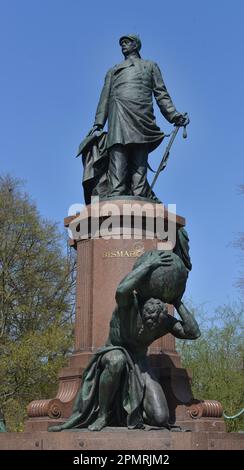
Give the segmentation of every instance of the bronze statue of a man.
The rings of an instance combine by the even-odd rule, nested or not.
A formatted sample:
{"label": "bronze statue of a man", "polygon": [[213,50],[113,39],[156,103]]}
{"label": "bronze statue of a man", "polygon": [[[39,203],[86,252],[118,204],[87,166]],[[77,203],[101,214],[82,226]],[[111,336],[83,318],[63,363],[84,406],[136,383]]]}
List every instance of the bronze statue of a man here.
{"label": "bronze statue of a man", "polygon": [[177,111],[166,88],[158,65],[154,62],[142,59],[139,52],[141,48],[141,41],[137,35],[132,34],[121,37],[119,41],[125,60],[108,71],[95,116],[95,122],[90,134],[102,129],[108,119],[107,147],[109,154],[108,176],[109,188],[108,196],[130,195],[148,197],[149,193],[149,186],[147,180],[147,168],[148,154],[158,146],[163,139],[164,134],[157,125],[154,114],[152,97],[154,96],[161,112],[168,121],[178,126],[185,126],[190,121],[185,116]]}
{"label": "bronze statue of a man", "polygon": [[[108,339],[104,347],[98,350],[84,372],[82,385],[76,399],[71,417],[63,424],[49,428],[50,431],[59,431],[75,428],[87,428],[92,431],[98,431],[107,425],[124,426],[131,428],[142,428],[146,424],[170,429],[168,404],[162,388],[150,367],[147,356],[147,349],[153,341],[169,333],[180,339],[194,340],[200,336],[200,330],[194,317],[181,300],[185,288],[188,272],[191,267],[188,251],[187,236],[183,231],[178,253],[153,250],[142,255],[135,264],[133,269],[120,283],[116,292],[116,300],[117,304],[111,319]],[[181,319],[177,320],[167,313],[167,303],[169,299],[173,303]],[[151,295],[157,295],[156,289],[160,297],[156,298]]]}

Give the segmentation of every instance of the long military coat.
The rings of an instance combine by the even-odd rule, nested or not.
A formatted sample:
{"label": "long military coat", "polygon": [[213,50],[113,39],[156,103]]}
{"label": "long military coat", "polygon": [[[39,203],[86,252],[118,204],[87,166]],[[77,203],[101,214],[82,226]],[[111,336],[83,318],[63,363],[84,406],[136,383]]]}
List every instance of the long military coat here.
{"label": "long military coat", "polygon": [[109,148],[115,144],[143,143],[148,144],[149,152],[153,150],[159,145],[163,138],[164,134],[157,125],[154,114],[152,97],[154,96],[159,107],[165,118],[170,122],[174,122],[174,119],[179,115],[170,97],[165,85],[159,68],[157,64],[153,62],[139,58],[134,58],[125,60],[108,71],[100,98],[96,113],[95,124],[104,126],[108,118],[108,134],[107,147]]}

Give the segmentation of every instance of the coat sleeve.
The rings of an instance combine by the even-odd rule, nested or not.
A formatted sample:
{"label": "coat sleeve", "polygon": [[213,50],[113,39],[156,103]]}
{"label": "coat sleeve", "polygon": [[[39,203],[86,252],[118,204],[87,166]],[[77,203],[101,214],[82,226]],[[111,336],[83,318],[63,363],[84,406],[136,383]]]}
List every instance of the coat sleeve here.
{"label": "coat sleeve", "polygon": [[177,111],[164,83],[161,72],[157,64],[153,63],[152,73],[153,75],[153,93],[160,110],[163,115],[170,123],[174,123],[176,118],[180,115]]}
{"label": "coat sleeve", "polygon": [[111,83],[112,72],[113,71],[109,70],[106,75],[104,84],[100,97],[96,112],[94,125],[101,125],[102,127],[105,125],[108,115],[109,97],[110,93]]}

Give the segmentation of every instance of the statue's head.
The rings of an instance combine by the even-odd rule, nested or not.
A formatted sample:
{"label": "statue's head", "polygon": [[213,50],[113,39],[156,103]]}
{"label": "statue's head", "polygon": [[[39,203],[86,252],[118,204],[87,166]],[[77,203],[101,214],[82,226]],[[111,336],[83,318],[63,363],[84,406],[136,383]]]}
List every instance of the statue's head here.
{"label": "statue's head", "polygon": [[142,320],[145,325],[150,329],[154,329],[159,323],[161,319],[165,316],[166,316],[168,309],[167,310],[167,305],[159,299],[153,298],[149,298],[144,304],[142,308]]}
{"label": "statue's head", "polygon": [[140,56],[139,52],[141,48],[141,41],[139,37],[137,35],[133,34],[128,34],[130,35],[125,35],[120,38],[119,41],[120,47],[121,45],[123,55],[126,57],[133,52],[137,52],[139,58]]}

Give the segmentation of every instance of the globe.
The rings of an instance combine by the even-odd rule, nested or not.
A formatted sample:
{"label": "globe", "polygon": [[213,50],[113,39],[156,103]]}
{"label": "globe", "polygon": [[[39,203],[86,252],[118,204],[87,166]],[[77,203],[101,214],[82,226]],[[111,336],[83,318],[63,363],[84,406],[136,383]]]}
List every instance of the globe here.
{"label": "globe", "polygon": [[[146,300],[152,297],[157,298],[172,305],[177,299],[182,297],[185,290],[188,272],[183,262],[179,256],[174,253],[171,253],[174,262],[169,266],[160,266],[147,274],[140,283],[136,290],[142,299]],[[139,265],[138,260],[135,267]]]}

